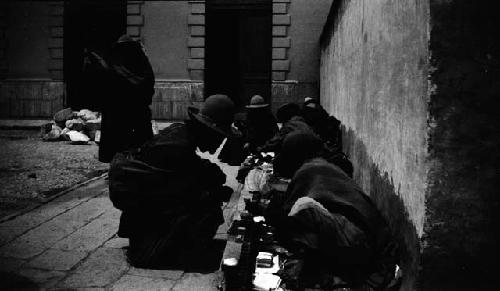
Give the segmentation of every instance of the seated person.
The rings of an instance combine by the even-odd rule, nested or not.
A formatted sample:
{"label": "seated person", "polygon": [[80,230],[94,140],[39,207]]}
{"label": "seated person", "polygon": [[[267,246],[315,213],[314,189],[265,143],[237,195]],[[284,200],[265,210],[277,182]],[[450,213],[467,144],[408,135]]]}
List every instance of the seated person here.
{"label": "seated person", "polygon": [[228,164],[232,166],[236,166],[241,164],[249,154],[256,153],[258,147],[262,146],[266,141],[274,136],[279,130],[276,120],[271,112],[268,104],[266,104],[263,97],[259,95],[256,95],[251,98],[250,104],[246,106],[247,109],[246,118],[237,120],[235,122],[235,127],[232,129],[239,132],[234,134],[240,137],[236,138],[227,141],[221,151],[219,157],[220,161]]}
{"label": "seated person", "polygon": [[293,254],[281,275],[288,287],[297,288],[306,285],[322,284],[322,288],[328,289],[332,288],[334,275],[351,286],[359,286],[367,284],[376,289],[386,286],[393,278],[396,261],[396,249],[387,223],[368,196],[339,168],[318,156],[323,144],[316,136],[301,132],[293,132],[285,139],[282,152],[275,158],[275,171],[293,177],[284,195],[270,202],[266,215],[266,221],[275,226],[279,242]]}
{"label": "seated person", "polygon": [[138,151],[118,153],[112,161],[109,173],[109,181],[110,197],[115,207],[122,210],[118,235],[129,239],[128,259],[133,266],[145,268],[161,268],[174,266],[187,267],[197,260],[197,256],[206,252],[203,248],[210,243],[218,227],[223,221],[221,202],[228,199],[233,190],[223,185],[226,181],[226,177],[219,167],[207,160],[201,159],[196,153],[196,149],[214,153],[226,137],[232,138],[231,126],[235,110],[233,102],[226,95],[213,95],[206,99],[201,110],[190,108],[188,112],[190,119],[182,123],[175,123],[163,130],[156,136],[141,146]]}
{"label": "seated person", "polygon": [[319,103],[317,99],[306,97],[301,109],[301,115],[305,121],[323,141],[328,147],[332,148],[342,149],[342,145],[340,125],[341,123],[338,119],[333,116],[330,116],[326,111]]}
{"label": "seated person", "polygon": [[247,116],[245,126],[245,148],[247,148],[249,152],[255,152],[258,147],[262,146],[265,142],[273,137],[279,130],[276,120],[270,110],[269,104],[265,103],[264,99],[261,95],[256,95],[251,98],[250,104],[246,106],[247,112]]}
{"label": "seated person", "polygon": [[295,131],[313,132],[312,128],[310,127],[300,115],[300,106],[295,103],[286,103],[280,107],[277,111],[277,116],[278,122],[282,123],[281,129],[270,139],[262,146],[257,150],[260,152],[279,152],[281,148],[281,145],[284,139],[290,132]]}

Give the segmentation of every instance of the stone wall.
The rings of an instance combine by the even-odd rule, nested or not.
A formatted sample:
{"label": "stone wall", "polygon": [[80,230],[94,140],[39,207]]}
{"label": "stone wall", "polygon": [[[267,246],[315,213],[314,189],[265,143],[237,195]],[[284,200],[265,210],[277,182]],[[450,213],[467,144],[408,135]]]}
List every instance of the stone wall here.
{"label": "stone wall", "polygon": [[334,1],[321,41],[321,102],[328,111],[343,122],[344,148],[354,164],[354,178],[366,193],[370,195],[389,222],[402,250],[402,267],[405,275],[403,290],[412,290],[416,283],[419,255],[419,239],[424,231],[425,199],[428,169],[427,137],[428,69],[428,26],[429,20],[428,5],[426,1],[406,0],[393,1],[387,0],[376,1],[368,0],[350,1]]}
{"label": "stone wall", "polygon": [[[155,119],[182,119],[185,115],[183,109],[195,102],[190,98],[181,101],[180,96],[192,96],[190,88],[196,84],[196,100],[202,98],[204,74],[205,40],[205,0],[167,1],[138,1],[128,0],[127,5],[127,33],[134,37],[143,41],[157,79],[157,91],[153,108]],[[63,63],[64,9],[63,1],[5,1],[0,4],[7,9],[0,9],[0,78],[35,79],[40,82],[44,79],[49,87],[55,81],[64,81]],[[289,101],[301,102],[305,96],[318,97],[319,93],[318,73],[319,55],[318,42],[321,28],[325,22],[328,10],[332,0],[315,0],[313,5],[307,0],[273,0],[272,45],[272,97],[274,109]],[[34,94],[23,95],[26,91],[35,92],[32,86],[35,82],[22,82],[18,84],[28,86],[25,91],[19,89],[4,91],[4,94],[16,94],[0,97],[11,105],[18,100],[23,104],[31,100],[36,103],[40,102]],[[7,113],[4,109],[1,118],[22,117],[50,117],[53,112],[30,110],[24,115],[19,113]],[[43,112],[44,116],[31,116],[28,112]],[[64,92],[57,104],[64,104]],[[9,51],[15,43],[17,49],[13,52]],[[14,8],[17,13],[7,13]],[[12,88],[12,81],[6,87]],[[160,98],[166,104],[160,105]],[[23,19],[12,15],[22,15]],[[17,24],[8,23],[15,20]],[[168,108],[175,110],[169,113]],[[15,41],[22,43],[20,47]]]}
{"label": "stone wall", "polygon": [[44,118],[51,117],[53,113],[63,107],[65,92],[62,70],[63,62],[62,46],[63,28],[63,1],[49,1],[45,2],[33,1],[5,1],[1,3],[0,26],[1,41],[0,50],[0,118]]}
{"label": "stone wall", "polygon": [[493,290],[497,283],[495,279],[499,255],[498,251],[500,162],[500,118],[495,105],[500,93],[500,39],[496,36],[500,21],[493,9],[484,3],[463,0],[345,1],[335,1],[322,36],[321,85],[322,105],[344,122],[344,149],[350,155],[355,167],[355,179],[371,196],[388,219],[395,234],[402,246],[402,265],[405,276],[402,290]]}
{"label": "stone wall", "polygon": [[273,34],[272,93],[272,107],[274,111],[286,102],[303,102],[305,97],[319,97],[319,61],[320,57],[319,38],[333,0],[273,0]]}
{"label": "stone wall", "polygon": [[497,34],[500,23],[496,10],[485,1],[470,1],[462,0],[442,1],[432,0],[430,7],[431,16],[430,47],[431,66],[430,75],[431,88],[428,112],[429,116],[429,152],[432,165],[429,175],[429,187],[426,202],[426,220],[423,244],[426,248],[422,254],[422,269],[421,290],[494,290],[498,284],[499,227],[500,152],[500,116],[497,106],[500,94],[500,39]]}

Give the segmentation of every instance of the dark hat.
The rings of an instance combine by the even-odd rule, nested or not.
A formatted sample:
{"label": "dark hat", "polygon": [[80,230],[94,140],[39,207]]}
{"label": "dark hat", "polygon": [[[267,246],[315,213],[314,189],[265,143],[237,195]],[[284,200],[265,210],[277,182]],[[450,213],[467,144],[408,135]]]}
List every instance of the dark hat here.
{"label": "dark hat", "polygon": [[278,122],[282,123],[286,122],[292,118],[293,116],[297,116],[300,115],[300,106],[296,103],[290,102],[292,103],[287,103],[283,105],[277,110],[276,115]]}
{"label": "dark hat", "polygon": [[266,103],[263,97],[259,95],[254,95],[251,99],[250,104],[245,107],[249,109],[256,108],[262,108],[267,107],[270,105]]}
{"label": "dark hat", "polygon": [[231,126],[234,120],[235,106],[232,100],[227,95],[217,94],[208,97],[205,101],[201,109],[201,110],[193,106],[188,107],[188,114],[192,120],[195,120],[224,135],[225,136],[233,136],[234,134]]}
{"label": "dark hat", "polygon": [[309,105],[313,105],[310,107],[316,107],[314,106],[319,105],[319,103],[317,99],[309,97],[306,97],[304,100],[303,106],[305,107]]}
{"label": "dark hat", "polygon": [[318,136],[311,132],[297,130],[288,134],[285,138],[282,145],[281,150],[274,160],[274,167],[277,173],[285,177],[291,177],[300,167],[306,160],[313,158],[318,157],[323,147],[323,142]]}
{"label": "dark hat", "polygon": [[118,43],[130,42],[134,42],[136,41],[129,36],[130,35],[125,34],[121,36],[120,36],[117,42]]}

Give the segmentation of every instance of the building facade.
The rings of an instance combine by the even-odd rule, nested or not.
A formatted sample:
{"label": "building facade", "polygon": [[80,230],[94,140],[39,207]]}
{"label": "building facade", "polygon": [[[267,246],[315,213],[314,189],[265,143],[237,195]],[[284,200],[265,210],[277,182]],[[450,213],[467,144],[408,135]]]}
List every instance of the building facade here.
{"label": "building facade", "polygon": [[84,50],[92,50],[105,54],[120,35],[125,33],[142,41],[154,69],[156,80],[156,92],[152,103],[153,119],[176,120],[185,118],[187,105],[199,105],[209,94],[224,93],[230,95],[241,110],[253,94],[261,94],[271,103],[274,109],[286,102],[300,100],[307,96],[319,97],[319,37],[327,16],[332,0],[217,0],[175,1],[134,1],[116,0],[108,1],[86,0],[52,1],[19,1],[11,0],[0,3],[0,118],[49,118],[58,110],[65,107],[93,109],[97,104],[92,90],[99,90],[88,83],[82,70]]}

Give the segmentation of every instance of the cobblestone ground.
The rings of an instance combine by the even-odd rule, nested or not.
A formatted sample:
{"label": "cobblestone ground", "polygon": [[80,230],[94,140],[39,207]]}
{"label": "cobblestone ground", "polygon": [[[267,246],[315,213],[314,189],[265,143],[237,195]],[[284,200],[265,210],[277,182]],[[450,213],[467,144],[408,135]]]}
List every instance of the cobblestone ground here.
{"label": "cobblestone ground", "polygon": [[53,195],[80,182],[99,175],[107,171],[108,165],[99,162],[96,157],[98,149],[97,145],[92,143],[87,145],[73,145],[68,142],[45,142],[40,139],[37,130],[10,130],[0,130],[0,218],[11,214],[23,209],[37,205]]}
{"label": "cobblestone ground", "polygon": [[[131,267],[126,260],[125,249],[129,240],[116,237],[120,211],[114,208],[109,200],[107,179],[101,178],[66,193],[39,207],[9,220],[0,223],[0,280],[3,290],[29,289],[34,290],[88,290],[217,290],[222,274],[218,271],[210,273],[188,273],[181,270],[148,270]],[[234,178],[236,167],[222,167],[229,177],[227,185],[236,186]],[[227,224],[223,224],[219,229],[217,236],[223,239],[227,231]]]}

